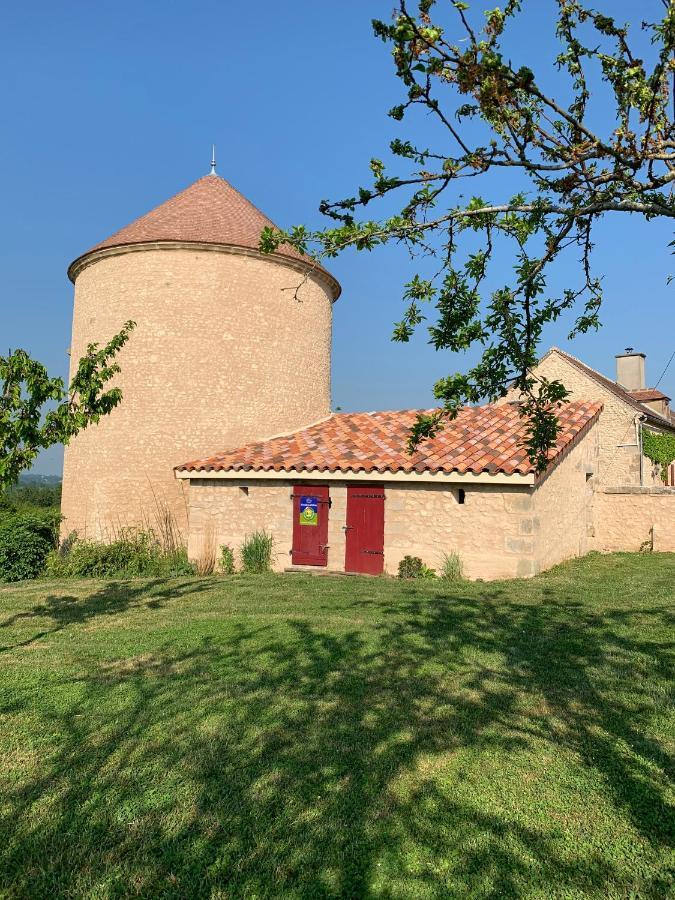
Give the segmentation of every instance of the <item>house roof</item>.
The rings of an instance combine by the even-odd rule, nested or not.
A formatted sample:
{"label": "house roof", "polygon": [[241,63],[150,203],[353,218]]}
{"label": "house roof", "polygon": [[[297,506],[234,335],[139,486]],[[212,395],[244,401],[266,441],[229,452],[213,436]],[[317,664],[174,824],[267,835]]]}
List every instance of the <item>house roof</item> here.
{"label": "house roof", "polygon": [[[408,454],[406,446],[410,431],[419,414],[430,410],[335,414],[323,421],[287,435],[253,443],[177,467],[177,472],[277,472],[414,473],[507,474],[533,475],[535,471],[524,446],[528,423],[520,416],[517,403],[463,409],[455,420],[448,421],[437,436],[424,442],[413,455]],[[599,415],[603,404],[596,402],[569,402],[559,410],[560,431],[556,446],[550,453],[551,462],[556,461]]]}
{"label": "house roof", "polygon": [[637,399],[628,391],[615,382],[588,366],[580,360],[557,347],[553,347],[543,356],[542,361],[552,353],[557,353],[584,374],[603,387],[619,399],[640,413],[650,422],[661,427],[673,427],[673,421],[669,418],[661,415],[645,405]]}
{"label": "house roof", "polygon": [[656,388],[645,388],[647,389],[633,390],[629,392],[632,397],[640,402],[663,400],[669,401],[671,398]]}
{"label": "house roof", "polygon": [[[258,250],[262,228],[275,225],[272,221],[223,178],[217,175],[207,175],[91,248],[72,263],[68,271],[72,281],[74,270],[82,259],[97,251],[137,244],[164,242],[183,242],[234,246],[254,250]],[[335,294],[339,296],[340,288],[335,279],[313,259],[288,246],[283,246],[274,254],[312,267],[328,276],[335,285]]]}

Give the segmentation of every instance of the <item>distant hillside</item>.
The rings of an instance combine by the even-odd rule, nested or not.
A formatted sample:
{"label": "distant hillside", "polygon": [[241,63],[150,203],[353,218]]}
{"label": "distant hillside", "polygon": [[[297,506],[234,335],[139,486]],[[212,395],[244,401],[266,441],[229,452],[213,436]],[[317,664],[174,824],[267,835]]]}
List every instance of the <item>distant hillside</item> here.
{"label": "distant hillside", "polygon": [[19,485],[44,486],[55,486],[60,484],[62,480],[61,475],[44,475],[28,472],[30,473],[24,473],[19,477]]}

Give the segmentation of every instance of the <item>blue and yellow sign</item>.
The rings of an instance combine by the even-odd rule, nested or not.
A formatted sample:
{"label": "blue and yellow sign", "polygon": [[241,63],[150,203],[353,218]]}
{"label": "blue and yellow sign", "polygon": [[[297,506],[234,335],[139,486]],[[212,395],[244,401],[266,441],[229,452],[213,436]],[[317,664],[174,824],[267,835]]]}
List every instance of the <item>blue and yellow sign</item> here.
{"label": "blue and yellow sign", "polygon": [[318,498],[311,496],[300,496],[300,509],[299,520],[301,525],[309,525],[316,526],[318,523]]}

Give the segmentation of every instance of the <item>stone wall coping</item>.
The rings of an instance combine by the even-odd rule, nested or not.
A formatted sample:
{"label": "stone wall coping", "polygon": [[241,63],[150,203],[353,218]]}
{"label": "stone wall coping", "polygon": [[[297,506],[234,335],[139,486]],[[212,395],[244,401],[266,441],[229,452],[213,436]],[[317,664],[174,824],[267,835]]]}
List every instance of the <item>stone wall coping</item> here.
{"label": "stone wall coping", "polygon": [[662,495],[675,497],[675,488],[671,487],[628,485],[626,486],[619,486],[605,487],[598,492],[609,494],[651,495]]}

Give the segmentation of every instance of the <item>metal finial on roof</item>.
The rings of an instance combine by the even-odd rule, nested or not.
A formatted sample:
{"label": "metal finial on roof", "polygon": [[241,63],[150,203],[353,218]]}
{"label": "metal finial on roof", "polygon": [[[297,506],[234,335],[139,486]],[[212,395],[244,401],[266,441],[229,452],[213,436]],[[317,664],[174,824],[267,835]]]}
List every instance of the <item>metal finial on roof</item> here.
{"label": "metal finial on roof", "polygon": [[216,162],[215,145],[213,143],[212,148],[211,170],[210,173],[212,175],[216,175]]}

